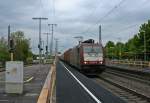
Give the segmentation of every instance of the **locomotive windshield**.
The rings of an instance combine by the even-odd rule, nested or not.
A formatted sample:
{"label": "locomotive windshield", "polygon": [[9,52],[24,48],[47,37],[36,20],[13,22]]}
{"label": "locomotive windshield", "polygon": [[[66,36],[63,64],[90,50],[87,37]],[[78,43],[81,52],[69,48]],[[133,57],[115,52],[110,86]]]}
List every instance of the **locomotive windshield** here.
{"label": "locomotive windshield", "polygon": [[84,53],[102,53],[102,49],[99,47],[97,47],[93,46],[95,47],[89,46],[85,47],[84,48]]}
{"label": "locomotive windshield", "polygon": [[102,61],[103,59],[103,52],[101,47],[97,46],[85,46],[83,47],[84,57],[84,61]]}

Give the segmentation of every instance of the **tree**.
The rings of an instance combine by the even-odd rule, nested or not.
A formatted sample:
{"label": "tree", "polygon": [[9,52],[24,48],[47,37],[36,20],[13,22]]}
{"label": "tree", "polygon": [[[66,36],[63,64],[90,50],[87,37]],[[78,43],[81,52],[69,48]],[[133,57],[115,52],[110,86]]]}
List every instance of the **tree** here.
{"label": "tree", "polygon": [[9,60],[9,52],[8,51],[6,39],[2,37],[0,40],[0,63],[1,61],[4,67],[4,65],[6,60]]}
{"label": "tree", "polygon": [[12,36],[15,42],[14,57],[15,60],[24,60],[22,61],[26,62],[28,57],[32,57],[32,53],[30,49],[30,46],[29,39],[27,39],[24,37],[24,33],[21,31],[16,31],[18,32],[14,32],[13,31]]}
{"label": "tree", "polygon": [[[146,52],[148,55],[147,54],[147,59],[150,59],[150,44],[149,46],[150,42],[150,20],[148,20],[148,22],[141,25],[139,31],[139,33],[137,34],[139,38],[139,47],[141,50],[140,51],[143,55],[144,53],[145,52]],[[145,51],[144,50],[144,40],[146,43],[146,51]],[[145,35],[145,40],[144,38]]]}
{"label": "tree", "polygon": [[106,55],[108,58],[112,58],[115,57],[114,51],[115,47],[115,46],[114,42],[110,41],[109,40],[106,44],[105,48],[106,54]]}
{"label": "tree", "polygon": [[[146,47],[147,58],[150,60],[150,44],[149,46],[150,42],[150,20],[148,20],[148,22],[141,25],[139,31],[140,32],[136,34],[132,37],[134,38],[129,39],[126,43],[122,43],[120,42],[116,43],[116,45],[112,42],[113,41],[108,41],[106,44],[106,49],[108,49],[107,53],[106,51],[107,55],[108,55],[114,52],[116,54],[112,56],[118,57],[121,56],[120,57],[125,59],[127,58],[131,59],[132,57],[132,59],[136,57],[138,59],[143,59],[144,55],[144,37],[145,35]],[[112,52],[110,48],[113,47],[114,47],[114,45],[115,45],[115,49],[114,48]],[[120,54],[119,53],[120,51]],[[109,57],[110,59],[110,56]]]}

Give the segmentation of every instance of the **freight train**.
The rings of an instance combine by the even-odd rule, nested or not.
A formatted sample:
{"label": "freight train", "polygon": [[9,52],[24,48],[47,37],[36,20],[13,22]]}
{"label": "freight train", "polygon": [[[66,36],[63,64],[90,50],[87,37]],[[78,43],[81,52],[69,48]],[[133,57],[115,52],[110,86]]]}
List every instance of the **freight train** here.
{"label": "freight train", "polygon": [[60,58],[61,60],[78,69],[79,71],[88,75],[95,75],[100,73],[105,70],[105,64],[104,51],[102,45],[101,45],[98,43],[94,43],[94,40],[92,39],[88,39],[90,40],[87,40],[83,42],[82,42],[78,45],[73,48],[70,49],[64,52],[65,53],[60,56]]}

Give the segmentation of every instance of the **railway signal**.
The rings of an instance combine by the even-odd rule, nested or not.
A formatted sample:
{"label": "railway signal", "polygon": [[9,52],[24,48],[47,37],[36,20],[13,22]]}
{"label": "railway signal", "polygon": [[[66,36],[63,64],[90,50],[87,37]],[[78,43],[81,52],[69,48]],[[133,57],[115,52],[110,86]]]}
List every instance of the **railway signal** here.
{"label": "railway signal", "polygon": [[46,48],[46,57],[48,60],[48,45],[49,43],[48,38],[49,40],[48,36],[52,34],[50,33],[45,33],[43,34],[47,35],[47,44],[45,48]]}
{"label": "railway signal", "polygon": [[[41,33],[41,21],[44,20],[48,20],[48,18],[38,17],[34,18],[31,19],[35,20],[39,20],[39,42],[38,46],[39,50],[39,64],[42,64],[41,63],[41,56],[42,50],[41,46],[42,46]],[[41,66],[42,65],[40,65],[40,66]]]}
{"label": "railway signal", "polygon": [[8,29],[8,48],[10,53],[11,59],[11,61],[13,61],[13,57],[14,47],[14,40],[11,35],[10,26],[9,24]]}

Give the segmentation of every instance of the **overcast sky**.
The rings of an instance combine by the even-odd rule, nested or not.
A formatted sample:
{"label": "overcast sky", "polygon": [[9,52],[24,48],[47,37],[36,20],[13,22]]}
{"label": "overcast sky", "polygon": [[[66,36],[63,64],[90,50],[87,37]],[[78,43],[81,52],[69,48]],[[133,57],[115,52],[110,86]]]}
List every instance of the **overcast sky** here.
{"label": "overcast sky", "polygon": [[[54,37],[59,39],[59,50],[64,50],[73,46],[77,44],[77,40],[72,37],[78,36],[82,36],[86,39],[92,38],[98,41],[98,26],[102,24],[102,39],[104,46],[107,41],[111,40],[117,42],[115,41],[120,41],[125,42],[135,34],[137,33],[140,25],[150,19],[150,0],[0,0],[0,36],[7,37],[7,27],[10,23],[12,32],[19,30],[24,31],[27,38],[31,38],[31,43],[32,49],[35,53],[39,52],[37,47],[38,43],[38,21],[32,20],[33,17],[45,17],[50,18],[46,21],[42,21],[42,33],[49,31],[47,24],[50,23],[56,23],[57,27],[54,30]],[[46,35],[42,34],[42,39],[46,42]],[[120,1],[124,1],[121,4]]]}

